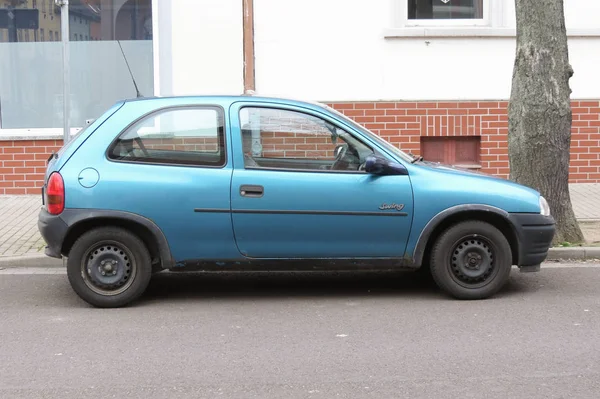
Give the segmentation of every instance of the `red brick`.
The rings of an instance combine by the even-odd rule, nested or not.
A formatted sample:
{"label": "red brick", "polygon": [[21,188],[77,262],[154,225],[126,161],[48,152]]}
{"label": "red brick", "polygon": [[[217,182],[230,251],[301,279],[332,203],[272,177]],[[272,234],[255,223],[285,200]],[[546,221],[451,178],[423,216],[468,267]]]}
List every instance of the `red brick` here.
{"label": "red brick", "polygon": [[26,194],[31,195],[35,195],[40,194],[40,188],[27,188],[26,190]]}
{"label": "red brick", "polygon": [[593,121],[589,121],[589,126],[592,127],[600,127],[600,120],[591,120]]}
{"label": "red brick", "polygon": [[584,121],[596,121],[600,119],[600,114],[582,114],[580,115],[579,116],[579,120]]}
{"label": "red brick", "polygon": [[413,102],[401,102],[396,104],[396,108],[401,109],[412,109],[417,108],[417,103]]}
{"label": "red brick", "polygon": [[476,108],[478,107],[478,103],[476,102],[461,102],[458,104],[459,108]]}
{"label": "red brick", "polygon": [[379,102],[375,104],[375,108],[378,109],[392,109],[396,108],[396,103],[390,102]]}
{"label": "red brick", "polygon": [[360,124],[367,123],[371,123],[375,122],[375,117],[373,116],[358,116],[352,119],[356,122]]}
{"label": "red brick", "polygon": [[589,160],[589,165],[592,166],[600,166],[600,159],[597,159],[593,160]]}
{"label": "red brick", "polygon": [[24,167],[24,161],[4,161],[3,166],[6,167]]}
{"label": "red brick", "polygon": [[569,177],[571,179],[587,179],[587,174],[582,174],[572,173],[574,174],[570,174]]}
{"label": "red brick", "polygon": [[405,123],[386,123],[386,129],[403,129],[407,128],[407,124]]}
{"label": "red brick", "polygon": [[6,195],[24,195],[26,194],[26,190],[23,188],[7,188],[4,190]]}
{"label": "red brick", "polygon": [[18,147],[4,147],[3,150],[4,154],[11,154],[24,153],[25,151],[25,147],[20,147],[20,146]]}
{"label": "red brick", "polygon": [[44,174],[37,174],[34,173],[26,175],[26,179],[25,180],[29,181],[34,180],[39,181],[43,181],[44,177]]}
{"label": "red brick", "polygon": [[365,116],[382,116],[386,115],[386,109],[373,109],[371,110],[365,110],[364,113]]}
{"label": "red brick", "polygon": [[468,111],[468,115],[484,115],[489,114],[489,110],[487,109],[481,109],[475,108],[473,109],[469,109]]}
{"label": "red brick", "polygon": [[380,123],[383,122],[394,122],[396,121],[396,117],[394,116],[379,116],[377,117],[376,118],[376,122]]}
{"label": "red brick", "polygon": [[373,103],[356,103],[355,105],[355,109],[373,109],[375,108],[375,104]]}
{"label": "red brick", "polygon": [[479,108],[497,108],[499,107],[499,103],[497,102],[479,102],[478,105]]}
{"label": "red brick", "polygon": [[467,115],[468,111],[466,109],[460,108],[458,109],[448,109],[448,114],[451,115]]}
{"label": "red brick", "polygon": [[338,110],[347,109],[354,109],[355,107],[353,103],[335,103],[331,105],[331,107]]}
{"label": "red brick", "polygon": [[579,104],[580,107],[598,107],[600,101],[580,101]]}
{"label": "red brick", "polygon": [[582,160],[584,159],[593,160],[598,158],[597,154],[588,154],[582,153],[581,155],[580,153],[578,159]]}
{"label": "red brick", "polygon": [[0,181],[0,187],[6,188],[7,187],[14,187],[14,181]]}
{"label": "red brick", "polygon": [[12,154],[0,154],[0,161],[8,160],[12,160],[14,159],[14,155]]}
{"label": "red brick", "polygon": [[391,143],[407,143],[410,141],[410,137],[406,136],[394,136],[387,140]]}
{"label": "red brick", "polygon": [[575,114],[586,114],[590,112],[589,108],[576,107],[572,107],[571,109],[574,115]]}
{"label": "red brick", "polygon": [[458,108],[458,103],[456,102],[438,102],[438,108]]}
{"label": "red brick", "polygon": [[350,117],[351,116],[364,116],[365,114],[365,110],[360,110],[361,109],[357,110],[345,110],[344,109],[343,114]]}
{"label": "red brick", "polygon": [[598,141],[589,140],[585,140],[583,141],[579,141],[579,146],[588,147],[597,146],[599,145]]}
{"label": "red brick", "polygon": [[298,150],[317,150],[317,145],[315,144],[297,144],[295,149]]}
{"label": "red brick", "polygon": [[401,116],[406,115],[407,110],[405,109],[386,109],[385,112],[386,115],[397,116]]}
{"label": "red brick", "polygon": [[447,115],[448,111],[447,109],[427,109],[427,115]]}

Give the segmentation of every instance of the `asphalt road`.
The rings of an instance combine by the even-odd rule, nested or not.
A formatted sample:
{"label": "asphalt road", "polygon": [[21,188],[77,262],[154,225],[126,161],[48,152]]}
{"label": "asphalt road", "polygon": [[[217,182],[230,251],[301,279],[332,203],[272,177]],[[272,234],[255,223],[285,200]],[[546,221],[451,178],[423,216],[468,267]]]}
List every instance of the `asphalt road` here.
{"label": "asphalt road", "polygon": [[272,275],[156,275],[143,300],[128,308],[107,310],[91,308],[74,295],[64,275],[17,275],[0,273],[0,398],[451,398],[600,398],[600,264],[587,264],[592,267],[554,267],[535,274],[521,274],[514,269],[509,286],[494,299],[471,302],[451,300],[439,293],[434,287],[411,276],[398,274]]}

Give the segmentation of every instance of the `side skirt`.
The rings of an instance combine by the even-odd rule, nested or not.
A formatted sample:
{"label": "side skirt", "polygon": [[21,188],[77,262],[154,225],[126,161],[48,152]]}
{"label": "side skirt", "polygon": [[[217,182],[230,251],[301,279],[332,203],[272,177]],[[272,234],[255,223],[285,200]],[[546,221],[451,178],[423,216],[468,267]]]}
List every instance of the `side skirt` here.
{"label": "side skirt", "polygon": [[400,258],[350,259],[317,258],[319,259],[258,259],[236,260],[213,261],[197,260],[186,260],[181,262],[177,262],[174,267],[168,269],[171,271],[383,271],[406,270],[414,270],[418,268]]}

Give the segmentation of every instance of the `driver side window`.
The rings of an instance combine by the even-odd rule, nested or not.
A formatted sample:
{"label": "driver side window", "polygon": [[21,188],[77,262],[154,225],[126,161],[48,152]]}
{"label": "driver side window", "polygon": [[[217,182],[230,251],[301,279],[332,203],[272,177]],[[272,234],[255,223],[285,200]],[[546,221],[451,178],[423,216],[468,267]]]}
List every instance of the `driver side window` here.
{"label": "driver side window", "polygon": [[242,143],[246,168],[267,168],[299,170],[336,171],[361,171],[367,156],[373,153],[372,149],[347,132],[317,117],[300,112],[271,108],[245,107],[240,112]]}

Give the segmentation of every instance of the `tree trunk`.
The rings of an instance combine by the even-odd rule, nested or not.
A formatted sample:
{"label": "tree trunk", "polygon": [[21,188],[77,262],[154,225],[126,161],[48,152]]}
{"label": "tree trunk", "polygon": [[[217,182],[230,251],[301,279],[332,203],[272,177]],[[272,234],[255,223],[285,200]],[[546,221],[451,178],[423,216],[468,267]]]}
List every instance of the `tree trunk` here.
{"label": "tree trunk", "polygon": [[547,200],[557,224],[557,231],[553,243],[567,242],[578,243],[584,240],[572,208],[568,185],[572,113],[571,108],[569,79],[574,73],[569,63],[563,4],[563,0],[516,0],[517,38],[516,56],[513,73],[511,97],[508,109],[509,128],[508,137],[508,146],[510,166],[510,179],[538,190]]}

